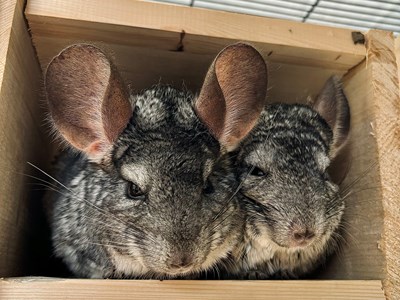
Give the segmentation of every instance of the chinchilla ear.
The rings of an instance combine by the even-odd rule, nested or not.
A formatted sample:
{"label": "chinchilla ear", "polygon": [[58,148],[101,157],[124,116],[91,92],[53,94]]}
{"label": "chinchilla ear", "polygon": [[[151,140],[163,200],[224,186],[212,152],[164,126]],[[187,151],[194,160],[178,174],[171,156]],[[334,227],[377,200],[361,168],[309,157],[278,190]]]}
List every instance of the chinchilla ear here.
{"label": "chinchilla ear", "polygon": [[51,118],[58,132],[74,147],[82,151],[93,161],[100,161],[102,157],[112,149],[113,143],[126,126],[132,114],[132,109],[127,91],[117,71],[105,54],[95,46],[84,44],[76,44],[65,49],[49,63],[45,76],[45,89]]}
{"label": "chinchilla ear", "polygon": [[330,153],[331,159],[335,158],[346,143],[348,139],[350,127],[350,110],[348,102],[343,90],[340,79],[336,76],[332,76],[327,81],[313,106],[313,107],[326,121],[333,131],[333,140]]}
{"label": "chinchilla ear", "polygon": [[228,151],[234,150],[240,142],[250,131],[254,127],[265,104],[266,93],[267,89],[267,68],[264,60],[258,51],[248,44],[240,43],[236,43],[225,48],[219,53],[210,67],[207,74],[200,93],[195,105],[198,116],[224,148]]}

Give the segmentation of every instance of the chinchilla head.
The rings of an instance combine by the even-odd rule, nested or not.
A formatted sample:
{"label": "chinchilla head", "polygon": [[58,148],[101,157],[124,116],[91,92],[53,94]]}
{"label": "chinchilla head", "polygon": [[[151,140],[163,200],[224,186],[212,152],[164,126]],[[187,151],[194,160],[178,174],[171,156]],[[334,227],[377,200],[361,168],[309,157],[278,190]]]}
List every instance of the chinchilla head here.
{"label": "chinchilla head", "polygon": [[330,163],[344,145],[348,137],[350,122],[350,114],[349,107],[338,78],[332,77],[327,82],[315,103],[313,108],[303,105],[276,104],[268,105],[262,114],[259,123],[244,142],[239,154],[239,159],[241,166],[242,193],[244,197],[244,204],[248,213],[247,231],[252,237],[283,251],[300,253],[311,260],[326,252],[332,239],[332,235],[339,227],[345,204],[339,193],[338,186],[332,182],[327,170]]}
{"label": "chinchilla head", "polygon": [[[203,87],[197,98],[187,91],[180,91],[168,86],[156,86],[136,96],[130,96],[115,68],[103,52],[91,45],[74,45],[62,51],[49,65],[46,75],[46,91],[52,120],[57,130],[68,143],[82,152],[86,158],[83,171],[71,181],[76,193],[70,195],[71,202],[85,200],[81,207],[71,205],[80,224],[65,231],[72,221],[68,221],[69,213],[65,208],[59,210],[55,218],[58,222],[53,231],[66,232],[63,239],[77,240],[80,245],[89,242],[93,255],[107,255],[104,259],[114,272],[136,276],[179,276],[208,269],[232,249],[242,228],[238,204],[232,195],[237,185],[226,153],[232,151],[255,125],[264,105],[267,75],[265,63],[259,53],[249,45],[239,43],[227,47],[219,53],[208,71]],[[64,241],[58,240],[56,232],[55,247],[61,254]]]}

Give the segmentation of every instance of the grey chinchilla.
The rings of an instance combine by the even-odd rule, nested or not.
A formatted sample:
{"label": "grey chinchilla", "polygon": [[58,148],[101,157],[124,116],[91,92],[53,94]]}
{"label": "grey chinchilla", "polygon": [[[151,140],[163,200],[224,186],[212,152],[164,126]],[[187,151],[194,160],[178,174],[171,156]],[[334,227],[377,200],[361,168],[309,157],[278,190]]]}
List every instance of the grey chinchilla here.
{"label": "grey chinchilla", "polygon": [[54,251],[76,276],[96,278],[169,278],[192,276],[211,268],[234,248],[242,229],[242,218],[237,200],[232,198],[237,182],[226,154],[235,149],[256,123],[264,104],[266,89],[266,65],[259,53],[248,44],[238,43],[227,47],[220,52],[209,69],[199,96],[167,86],[158,85],[134,96],[129,93],[115,67],[106,54],[93,45],[83,44],[74,45],[65,49],[50,62],[45,77],[45,86],[51,120],[56,131],[69,146],[81,153],[77,156],[70,151],[59,160],[57,176],[64,187],[52,196],[51,228]]}
{"label": "grey chinchilla", "polygon": [[237,160],[241,187],[239,200],[246,215],[246,227],[243,241],[238,245],[241,249],[235,263],[229,271],[243,278],[296,278],[310,272],[320,265],[337,247],[337,241],[341,239],[339,231],[345,204],[338,187],[327,173],[331,162],[343,148],[348,139],[350,126],[350,109],[339,79],[334,75],[328,80],[316,101],[313,107],[297,104],[275,104],[267,105],[260,118],[257,125],[243,142],[238,151]]}

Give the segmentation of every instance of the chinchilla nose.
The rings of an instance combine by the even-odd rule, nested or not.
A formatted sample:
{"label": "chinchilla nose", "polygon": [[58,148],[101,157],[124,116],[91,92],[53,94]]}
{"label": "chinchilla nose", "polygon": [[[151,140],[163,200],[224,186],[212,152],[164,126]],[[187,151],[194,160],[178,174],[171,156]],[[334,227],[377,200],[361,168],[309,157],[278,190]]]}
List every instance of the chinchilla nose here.
{"label": "chinchilla nose", "polygon": [[168,267],[172,269],[181,269],[190,267],[193,263],[193,257],[191,254],[183,253],[176,253],[174,254],[173,254],[167,263]]}
{"label": "chinchilla nose", "polygon": [[311,243],[315,236],[315,234],[314,230],[310,228],[305,225],[293,224],[290,229],[290,240],[289,245],[292,247],[302,247],[307,245]]}

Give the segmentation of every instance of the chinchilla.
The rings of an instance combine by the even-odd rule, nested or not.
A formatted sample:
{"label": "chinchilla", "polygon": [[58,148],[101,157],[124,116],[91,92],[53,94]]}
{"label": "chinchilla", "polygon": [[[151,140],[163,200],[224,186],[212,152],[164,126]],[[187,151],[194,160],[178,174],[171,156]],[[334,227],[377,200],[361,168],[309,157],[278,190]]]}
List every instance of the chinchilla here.
{"label": "chinchilla", "polygon": [[337,243],[340,238],[341,219],[345,208],[345,204],[338,187],[332,180],[327,170],[331,162],[341,151],[348,140],[350,125],[350,109],[339,79],[334,76],[328,80],[312,108],[306,105],[292,104],[275,104],[267,105],[261,116],[257,125],[241,145],[237,159],[241,182],[240,202],[246,214],[245,240],[238,246],[243,248],[235,266],[229,271],[244,278],[296,278],[316,269],[337,247]]}
{"label": "chinchilla", "polygon": [[61,258],[76,276],[96,278],[177,278],[196,275],[212,267],[233,249],[243,228],[242,218],[237,201],[232,194],[237,182],[226,154],[234,150],[255,124],[265,104],[267,73],[265,62],[257,51],[247,44],[237,43],[227,47],[220,52],[210,67],[199,95],[195,96],[187,91],[177,90],[169,86],[157,85],[134,96],[128,91],[115,67],[105,53],[93,45],[83,44],[74,45],[65,49],[50,62],[45,75],[45,89],[52,123],[62,139],[81,155],[66,154],[58,163],[59,190],[52,198],[51,225],[55,255]]}

